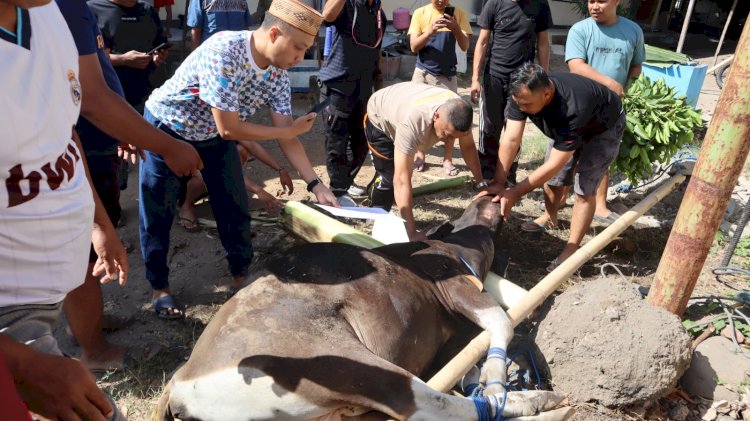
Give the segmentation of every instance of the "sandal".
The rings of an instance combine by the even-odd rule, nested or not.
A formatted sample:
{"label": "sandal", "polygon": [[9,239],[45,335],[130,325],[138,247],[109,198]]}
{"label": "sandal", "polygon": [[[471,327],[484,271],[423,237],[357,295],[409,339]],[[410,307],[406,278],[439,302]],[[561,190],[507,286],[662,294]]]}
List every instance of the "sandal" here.
{"label": "sandal", "polygon": [[[152,303],[154,310],[158,318],[168,320],[184,319],[185,313],[183,307],[179,305],[171,294],[168,294],[153,300]],[[180,312],[175,314],[171,312],[163,313],[166,310],[173,310],[174,308]]]}
{"label": "sandal", "polygon": [[522,231],[529,233],[539,233],[544,232],[548,229],[556,229],[557,227],[549,223],[542,225],[537,223],[530,219],[520,225]]}
{"label": "sandal", "polygon": [[608,226],[615,222],[619,217],[620,219],[620,215],[615,212],[610,212],[610,213],[607,217],[603,217],[596,215],[594,215],[593,220],[600,224],[605,225],[603,226]]}
{"label": "sandal", "polygon": [[179,224],[184,230],[188,232],[193,233],[200,231],[201,229],[200,225],[197,220],[189,219],[190,218],[179,217]]}
{"label": "sandal", "polygon": [[457,176],[460,171],[457,167],[456,168],[452,162],[444,162],[443,165],[443,169],[446,175],[451,176]]}

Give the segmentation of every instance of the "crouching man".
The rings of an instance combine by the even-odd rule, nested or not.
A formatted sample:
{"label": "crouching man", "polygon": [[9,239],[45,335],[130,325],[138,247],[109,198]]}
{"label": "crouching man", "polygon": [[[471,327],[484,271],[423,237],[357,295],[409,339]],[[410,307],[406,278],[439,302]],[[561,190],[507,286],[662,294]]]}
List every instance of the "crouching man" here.
{"label": "crouching man", "polygon": [[[502,214],[506,220],[511,209],[519,198],[538,187],[544,186],[545,203],[548,215],[556,215],[563,196],[564,186],[574,185],[576,200],[573,209],[569,239],[561,253],[546,269],[550,272],[576,251],[591,223],[595,208],[595,196],[597,187],[617,154],[625,125],[625,114],[619,97],[605,86],[586,77],[570,73],[552,73],[548,75],[539,65],[527,62],[511,75],[510,88],[511,97],[506,109],[507,124],[500,145],[498,164],[494,181],[487,189],[487,193],[500,194],[493,201],[500,201]],[[521,182],[506,190],[504,185],[508,172],[522,139],[527,117],[549,138],[545,162]],[[553,225],[557,226],[557,220],[550,220]]]}
{"label": "crouching man", "polygon": [[389,210],[395,202],[401,216],[406,222],[406,229],[411,241],[426,239],[425,235],[416,230],[412,209],[413,205],[411,177],[414,169],[413,162],[416,151],[426,151],[439,141],[450,141],[458,137],[462,155],[477,182],[477,188],[484,188],[488,183],[482,179],[480,164],[471,129],[473,117],[473,108],[455,93],[447,89],[414,82],[403,82],[375,92],[368,102],[364,123],[365,134],[376,173],[375,177],[368,187],[368,193],[372,206]]}

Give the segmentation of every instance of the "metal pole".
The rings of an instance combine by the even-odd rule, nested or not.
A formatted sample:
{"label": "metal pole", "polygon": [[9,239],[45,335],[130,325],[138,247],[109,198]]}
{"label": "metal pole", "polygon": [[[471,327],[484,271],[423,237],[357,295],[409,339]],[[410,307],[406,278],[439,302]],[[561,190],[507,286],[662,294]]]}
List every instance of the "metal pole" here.
{"label": "metal pole", "polygon": [[750,149],[750,52],[750,25],[746,25],[738,43],[735,59],[726,82],[720,96],[697,162],[657,270],[648,297],[648,303],[662,307],[679,316],[683,314],[704,264],[715,234],[720,224]]}
{"label": "metal pole", "polygon": [[715,66],[718,60],[718,56],[720,52],[722,46],[729,26],[739,0],[734,0],[734,1],[722,32],[717,48],[715,52],[713,64]]}
{"label": "metal pole", "polygon": [[695,3],[695,0],[690,0],[687,11],[685,16],[678,44],[676,50],[678,53],[682,52],[682,47],[683,47],[686,36],[689,23],[692,16],[693,11]]}

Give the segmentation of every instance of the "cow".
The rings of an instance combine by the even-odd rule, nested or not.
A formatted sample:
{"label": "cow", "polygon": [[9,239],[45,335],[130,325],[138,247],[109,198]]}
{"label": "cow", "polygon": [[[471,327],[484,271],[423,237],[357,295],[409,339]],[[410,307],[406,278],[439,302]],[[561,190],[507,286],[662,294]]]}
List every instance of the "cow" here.
{"label": "cow", "polygon": [[[475,276],[481,279],[490,270],[501,221],[499,205],[486,196],[473,201],[458,220],[439,229],[441,239],[388,245],[374,249],[334,243],[313,243],[295,246],[268,261],[255,280],[225,303],[201,334],[188,361],[178,369],[163,391],[155,412],[157,419],[205,420],[338,419],[363,416],[415,420],[429,419],[474,420],[537,416],[523,419],[561,420],[567,418],[570,408],[555,408],[564,397],[548,391],[506,392],[506,349],[513,335],[513,325],[501,307],[471,281]],[[484,397],[468,398],[433,391],[418,376],[425,374],[431,363],[452,339],[476,331],[477,326],[490,334],[490,351],[481,372]]]}

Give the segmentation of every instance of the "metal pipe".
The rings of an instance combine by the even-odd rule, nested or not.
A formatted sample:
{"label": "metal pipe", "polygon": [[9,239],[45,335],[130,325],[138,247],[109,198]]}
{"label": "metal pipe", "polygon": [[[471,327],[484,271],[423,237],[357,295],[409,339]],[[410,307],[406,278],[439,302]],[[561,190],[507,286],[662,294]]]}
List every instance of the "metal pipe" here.
{"label": "metal pipe", "polygon": [[676,50],[679,54],[682,50],[686,36],[689,23],[692,16],[693,11],[695,3],[695,0],[690,0],[686,14],[684,20],[680,36]]}
{"label": "metal pipe", "polygon": [[[522,321],[580,267],[605,247],[618,235],[630,226],[642,215],[676,188],[685,179],[685,175],[677,174],[669,179],[657,189],[619,218],[607,228],[583,246],[543,279],[508,310],[508,315],[511,319],[514,327]],[[489,345],[489,335],[486,331],[476,337],[445,366],[428,381],[427,385],[438,391],[446,392],[481,358],[486,355]]]}
{"label": "metal pipe", "polygon": [[739,0],[734,0],[733,4],[731,8],[722,32],[717,48],[715,52],[713,64],[715,66],[718,60],[718,56],[723,45],[723,43],[735,10]]}
{"label": "metal pipe", "polygon": [[702,269],[714,238],[745,162],[750,148],[750,53],[750,25],[746,25],[738,43],[736,55],[727,80],[721,93],[698,159],[653,281],[648,297],[648,302],[664,308],[678,316],[682,315]]}

